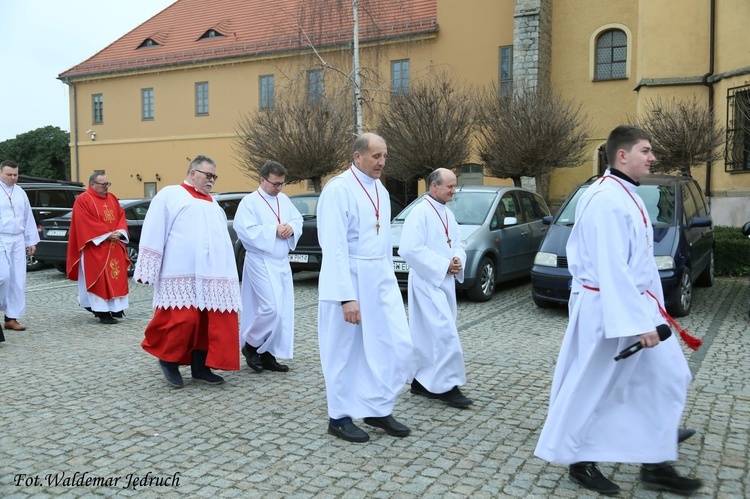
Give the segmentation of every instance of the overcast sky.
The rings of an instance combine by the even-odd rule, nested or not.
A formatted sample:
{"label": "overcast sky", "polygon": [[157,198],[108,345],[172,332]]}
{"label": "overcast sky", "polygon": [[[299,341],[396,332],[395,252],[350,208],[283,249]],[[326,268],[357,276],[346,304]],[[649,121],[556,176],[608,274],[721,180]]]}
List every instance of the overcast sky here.
{"label": "overcast sky", "polygon": [[70,130],[68,87],[56,78],[59,74],[87,59],[171,4],[176,0],[0,0],[0,32],[2,36],[0,49],[0,143],[19,134],[49,125],[57,126],[66,131]]}

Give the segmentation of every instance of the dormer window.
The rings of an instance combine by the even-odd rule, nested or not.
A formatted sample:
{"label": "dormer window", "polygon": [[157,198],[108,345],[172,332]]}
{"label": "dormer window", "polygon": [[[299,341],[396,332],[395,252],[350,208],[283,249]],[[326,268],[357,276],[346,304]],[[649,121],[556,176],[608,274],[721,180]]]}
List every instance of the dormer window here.
{"label": "dormer window", "polygon": [[214,29],[209,29],[208,31],[203,34],[200,38],[201,39],[208,39],[212,38],[223,37],[224,35]]}
{"label": "dormer window", "polygon": [[143,48],[150,47],[159,46],[159,43],[158,43],[151,38],[147,38],[147,39],[143,41],[141,45],[139,45],[138,49]]}

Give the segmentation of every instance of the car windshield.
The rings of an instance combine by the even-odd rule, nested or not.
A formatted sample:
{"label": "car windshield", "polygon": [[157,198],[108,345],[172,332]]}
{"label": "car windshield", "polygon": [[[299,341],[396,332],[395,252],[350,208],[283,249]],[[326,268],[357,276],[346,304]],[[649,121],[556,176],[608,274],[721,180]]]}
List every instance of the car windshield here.
{"label": "car windshield", "polygon": [[317,196],[297,196],[289,198],[293,205],[300,213],[304,218],[315,217],[317,204],[319,197]]}
{"label": "car windshield", "polygon": [[[676,216],[675,195],[674,185],[642,185],[637,188],[637,194],[641,197],[645,204],[652,224],[655,228],[662,227],[667,227],[675,225]],[[571,199],[560,213],[555,222],[556,225],[571,226],[575,224],[575,213],[576,207],[581,196],[588,186],[581,186],[574,194]]]}
{"label": "car windshield", "polygon": [[[456,193],[451,202],[447,203],[447,205],[455,215],[457,223],[461,225],[480,225],[484,222],[496,196],[496,192],[481,192],[464,191]],[[403,222],[411,211],[425,196],[423,195],[404,209],[394,220]]]}

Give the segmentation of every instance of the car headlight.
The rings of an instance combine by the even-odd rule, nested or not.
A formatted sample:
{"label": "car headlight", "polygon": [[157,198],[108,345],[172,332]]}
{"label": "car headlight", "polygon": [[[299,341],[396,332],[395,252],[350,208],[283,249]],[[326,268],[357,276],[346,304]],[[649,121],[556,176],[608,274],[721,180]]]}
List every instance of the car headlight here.
{"label": "car headlight", "polygon": [[539,251],[536,255],[534,260],[534,264],[537,265],[553,267],[557,267],[557,254]]}
{"label": "car headlight", "polygon": [[675,264],[674,259],[670,256],[655,256],[655,260],[658,270],[669,270],[675,268]]}

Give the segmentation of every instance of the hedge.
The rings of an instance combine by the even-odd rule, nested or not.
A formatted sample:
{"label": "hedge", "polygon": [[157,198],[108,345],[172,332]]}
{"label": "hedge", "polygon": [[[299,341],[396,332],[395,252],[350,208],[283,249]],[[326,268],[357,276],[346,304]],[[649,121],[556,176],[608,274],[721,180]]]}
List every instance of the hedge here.
{"label": "hedge", "polygon": [[715,275],[720,276],[745,276],[750,275],[750,238],[742,234],[740,228],[724,226],[715,226],[714,232],[715,238]]}

